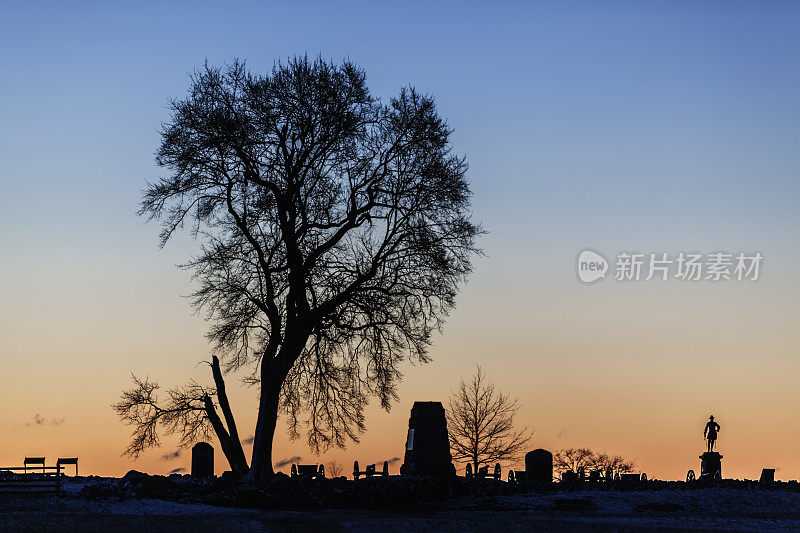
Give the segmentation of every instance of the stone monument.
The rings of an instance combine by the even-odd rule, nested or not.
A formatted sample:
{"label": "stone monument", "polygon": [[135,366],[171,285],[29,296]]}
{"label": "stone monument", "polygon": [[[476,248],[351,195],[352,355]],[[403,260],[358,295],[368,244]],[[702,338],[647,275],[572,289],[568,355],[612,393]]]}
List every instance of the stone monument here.
{"label": "stone monument", "polygon": [[701,476],[709,475],[713,477],[716,476],[721,479],[721,460],[723,456],[717,452],[705,452],[698,457],[701,459]]}
{"label": "stone monument", "polygon": [[553,456],[551,452],[543,449],[536,449],[525,454],[525,461],[526,483],[551,483],[553,479]]}
{"label": "stone monument", "polygon": [[452,462],[444,406],[439,402],[415,402],[411,411],[404,461],[400,471],[402,475],[455,476],[455,468]]}
{"label": "stone monument", "polygon": [[195,477],[214,477],[214,451],[212,446],[205,442],[199,442],[193,446],[192,450],[191,467],[191,475]]}

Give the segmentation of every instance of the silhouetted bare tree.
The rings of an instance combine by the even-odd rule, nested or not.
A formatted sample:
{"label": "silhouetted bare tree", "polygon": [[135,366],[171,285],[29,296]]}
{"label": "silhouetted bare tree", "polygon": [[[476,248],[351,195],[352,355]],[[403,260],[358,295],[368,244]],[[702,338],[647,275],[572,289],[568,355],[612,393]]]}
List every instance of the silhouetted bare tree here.
{"label": "silhouetted bare tree", "polygon": [[343,473],[343,467],[337,460],[332,460],[327,463],[326,468],[326,476],[333,478],[340,477]]}
{"label": "silhouetted bare tree", "polygon": [[[247,382],[258,387],[260,394],[251,463],[246,465],[218,364],[212,362],[214,389],[191,388],[192,398],[170,395],[164,407],[156,403],[151,383],[137,381],[115,408],[122,419],[135,425],[132,456],[158,441],[153,437],[158,422],[188,442],[211,425],[234,471],[260,481],[273,475],[271,452],[279,411],[286,413],[293,439],[304,426],[312,450],[343,445],[364,430],[363,408],[370,395],[376,395],[388,411],[401,375],[397,365],[405,358],[426,362],[431,335],[454,304],[457,288],[471,270],[470,262],[480,228],[470,221],[470,196],[464,159],[450,151],[451,129],[437,113],[433,98],[408,87],[386,105],[370,96],[363,70],[349,62],[338,64],[298,57],[264,75],[251,75],[240,61],[222,69],[207,66],[193,76],[188,97],[172,102],[170,120],[164,125],[156,162],[172,173],[146,188],[140,214],[162,221],[161,246],[185,224],[202,243],[201,253],[184,266],[194,271],[198,285],[193,304],[206,312],[213,325],[208,335],[225,361],[225,372],[249,369]],[[215,398],[225,421],[216,415]]]}
{"label": "silhouetted bare tree", "polygon": [[635,461],[626,459],[619,455],[611,456],[603,453],[599,455],[597,463],[599,468],[604,470],[610,468],[613,473],[628,473],[632,472],[636,469],[636,465]]}
{"label": "silhouetted bare tree", "polygon": [[475,473],[481,464],[505,463],[517,461],[532,437],[532,433],[526,428],[518,431],[514,431],[514,418],[519,408],[519,402],[505,395],[486,379],[479,366],[476,373],[468,384],[461,380],[458,390],[451,395],[447,412],[448,430],[453,458],[457,461],[472,463]]}
{"label": "silhouetted bare tree", "polygon": [[621,455],[611,456],[605,453],[599,453],[587,448],[569,448],[558,450],[554,455],[554,471],[560,474],[567,471],[577,472],[582,467],[587,473],[592,470],[601,470],[605,471],[609,468],[615,473],[625,473],[632,472],[635,468],[635,462],[624,459]]}

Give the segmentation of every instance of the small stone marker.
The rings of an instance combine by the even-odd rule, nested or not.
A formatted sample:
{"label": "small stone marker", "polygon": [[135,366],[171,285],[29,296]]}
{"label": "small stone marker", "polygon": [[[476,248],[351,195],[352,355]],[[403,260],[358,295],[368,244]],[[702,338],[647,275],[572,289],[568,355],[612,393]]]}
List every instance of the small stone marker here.
{"label": "small stone marker", "polygon": [[195,477],[214,477],[214,450],[212,446],[205,442],[199,442],[193,446],[192,450],[191,469],[191,475]]}

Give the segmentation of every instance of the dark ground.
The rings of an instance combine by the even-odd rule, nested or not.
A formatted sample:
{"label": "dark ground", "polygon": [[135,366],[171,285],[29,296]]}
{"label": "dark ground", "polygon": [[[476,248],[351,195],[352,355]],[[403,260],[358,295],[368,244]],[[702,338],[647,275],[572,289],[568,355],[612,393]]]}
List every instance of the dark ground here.
{"label": "dark ground", "polygon": [[86,496],[85,486],[99,481],[86,478],[67,483],[65,496],[0,494],[0,531],[113,531],[141,533],[147,531],[402,531],[428,530],[447,531],[523,530],[572,531],[682,531],[688,530],[729,531],[777,531],[800,530],[800,492],[784,486],[760,487],[756,484],[699,488],[680,483],[647,485],[621,490],[595,487],[578,490],[549,490],[503,494],[504,483],[490,496],[471,495],[455,497],[423,505],[394,507],[384,504],[373,509],[353,508],[241,509],[185,501],[173,501],[141,496]]}

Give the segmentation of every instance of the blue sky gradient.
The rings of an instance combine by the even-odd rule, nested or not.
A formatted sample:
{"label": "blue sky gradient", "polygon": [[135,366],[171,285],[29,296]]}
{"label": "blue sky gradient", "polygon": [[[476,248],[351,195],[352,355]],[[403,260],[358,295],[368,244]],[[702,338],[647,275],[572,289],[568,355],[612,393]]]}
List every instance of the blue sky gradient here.
{"label": "blue sky gradient", "polygon": [[[588,444],[637,453],[633,443],[575,421],[578,440],[563,443],[560,422],[535,407],[547,399],[528,390],[525,373],[548,373],[537,386],[548,394],[551,381],[586,392],[598,378],[659,383],[641,392],[644,409],[674,421],[693,408],[701,431],[710,396],[733,413],[737,401],[723,402],[725,390],[755,382],[776,392],[753,407],[752,416],[797,402],[788,376],[796,375],[798,300],[800,160],[800,3],[794,2],[616,2],[188,3],[6,3],[0,17],[0,248],[0,352],[10,372],[41,373],[40,389],[2,383],[27,405],[0,417],[10,427],[39,410],[44,417],[61,416],[56,405],[66,375],[77,383],[67,407],[112,432],[95,469],[115,472],[125,437],[109,409],[131,370],[163,376],[164,384],[180,383],[206,351],[203,324],[179,295],[190,293],[189,274],[173,268],[197,248],[185,235],[159,252],[155,227],[134,216],[144,182],[163,175],[153,160],[169,99],[184,96],[193,68],[242,58],[256,72],[297,53],[352,60],[364,67],[374,95],[387,99],[409,84],[436,97],[440,110],[454,129],[454,148],[468,157],[476,217],[489,232],[481,243],[486,253],[459,299],[459,306],[433,351],[438,378],[410,368],[401,405],[384,424],[402,432],[408,405],[417,395],[450,390],[481,361],[491,377],[531,406],[525,420],[536,427],[540,445]],[[755,284],[604,283],[585,288],[575,278],[574,259],[585,246],[605,252],[761,251],[765,257],[762,279]],[[702,389],[721,366],[726,368],[708,393],[670,410],[673,392]],[[668,474],[686,470],[662,451],[642,460]],[[620,418],[603,422],[620,433],[636,411],[620,411]],[[557,414],[564,419],[581,412],[579,404]],[[792,422],[787,438],[800,438],[800,425]],[[386,442],[366,439],[362,445],[375,449]],[[788,467],[800,475],[800,459]],[[680,339],[697,341],[696,352]]]}

